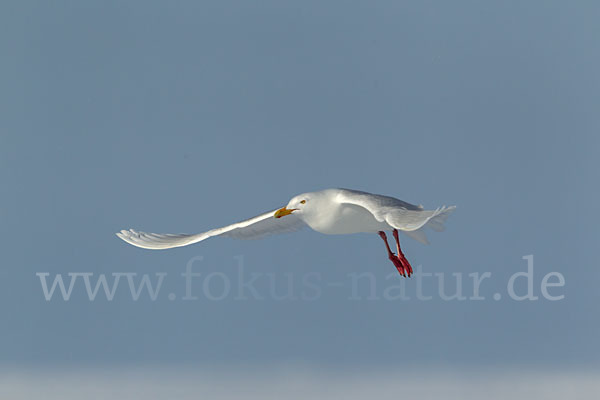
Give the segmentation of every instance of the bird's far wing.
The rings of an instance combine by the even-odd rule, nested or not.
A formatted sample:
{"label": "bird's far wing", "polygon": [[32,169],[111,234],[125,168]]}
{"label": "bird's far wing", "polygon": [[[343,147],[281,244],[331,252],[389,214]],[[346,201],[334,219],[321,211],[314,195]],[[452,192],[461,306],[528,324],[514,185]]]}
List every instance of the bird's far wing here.
{"label": "bird's far wing", "polygon": [[141,232],[132,229],[126,230],[116,233],[117,236],[126,242],[135,246],[148,249],[166,249],[184,246],[199,242],[214,236],[226,236],[238,239],[257,239],[268,235],[295,231],[303,228],[307,225],[294,214],[287,215],[283,218],[274,218],[274,214],[276,210],[274,210],[246,220],[199,234],[160,234]]}
{"label": "bird's far wing", "polygon": [[435,210],[423,210],[422,206],[417,206],[392,197],[385,196],[350,190],[345,189],[341,189],[338,195],[338,202],[357,205],[367,209],[380,222],[386,222],[391,226],[397,229],[405,231],[416,231],[426,225],[437,231],[443,230],[443,224],[449,213],[453,211],[456,207],[442,207]]}
{"label": "bird's far wing", "polygon": [[426,226],[438,231],[445,229],[443,224],[449,214],[456,208],[455,206],[447,207],[443,206],[434,210],[428,210],[416,211],[400,209],[390,209],[385,214],[385,221],[390,225],[397,229],[405,231],[415,231]]}

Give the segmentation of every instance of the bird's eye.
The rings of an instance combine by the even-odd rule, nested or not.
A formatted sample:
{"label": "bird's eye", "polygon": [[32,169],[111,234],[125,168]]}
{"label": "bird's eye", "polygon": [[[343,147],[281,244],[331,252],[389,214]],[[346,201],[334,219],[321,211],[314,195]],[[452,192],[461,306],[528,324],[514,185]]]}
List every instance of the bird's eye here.
{"label": "bird's eye", "polygon": [[301,204],[305,204],[306,202],[306,200],[301,200],[300,202]]}

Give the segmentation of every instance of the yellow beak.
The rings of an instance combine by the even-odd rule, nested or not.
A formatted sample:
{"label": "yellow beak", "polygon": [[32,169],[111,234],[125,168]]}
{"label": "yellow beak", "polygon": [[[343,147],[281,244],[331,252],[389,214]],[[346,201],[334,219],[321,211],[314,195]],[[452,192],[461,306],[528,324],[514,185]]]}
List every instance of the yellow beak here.
{"label": "yellow beak", "polygon": [[297,209],[287,209],[286,207],[282,207],[284,208],[279,209],[274,213],[274,217],[276,218],[280,218],[282,217],[290,214]]}

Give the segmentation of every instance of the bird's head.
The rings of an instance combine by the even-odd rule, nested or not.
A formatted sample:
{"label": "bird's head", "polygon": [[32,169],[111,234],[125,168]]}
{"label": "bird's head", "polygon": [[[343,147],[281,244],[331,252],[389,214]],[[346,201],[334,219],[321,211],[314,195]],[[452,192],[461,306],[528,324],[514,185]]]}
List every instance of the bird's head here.
{"label": "bird's head", "polygon": [[301,214],[305,213],[310,210],[311,206],[311,197],[312,197],[310,193],[304,193],[296,196],[292,198],[286,206],[279,209],[274,213],[274,218],[280,218],[292,214]]}

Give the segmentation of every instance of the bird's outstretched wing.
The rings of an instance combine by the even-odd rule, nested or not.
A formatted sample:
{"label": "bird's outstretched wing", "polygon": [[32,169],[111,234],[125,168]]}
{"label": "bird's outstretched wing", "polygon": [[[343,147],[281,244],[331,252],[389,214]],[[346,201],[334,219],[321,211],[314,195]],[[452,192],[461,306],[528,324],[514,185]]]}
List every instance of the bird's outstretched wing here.
{"label": "bird's outstretched wing", "polygon": [[148,249],[166,249],[184,246],[199,242],[214,236],[225,236],[240,239],[257,239],[268,235],[296,231],[306,226],[306,224],[296,216],[291,214],[283,218],[274,218],[275,209],[250,219],[198,234],[161,234],[141,232],[132,229],[126,230],[116,233],[117,236],[126,242],[135,246]]}
{"label": "bird's outstretched wing", "polygon": [[[338,196],[338,201],[363,207],[373,214],[376,219],[381,222],[385,222],[395,228],[404,231],[415,239],[423,243],[427,243],[426,236],[421,232],[415,232],[426,226],[436,231],[444,231],[444,223],[448,216],[456,207],[454,206],[447,207],[443,206],[434,210],[424,210],[422,206],[417,206],[392,197],[372,194],[363,192],[345,189],[340,189]],[[414,232],[413,235],[407,232]]]}

